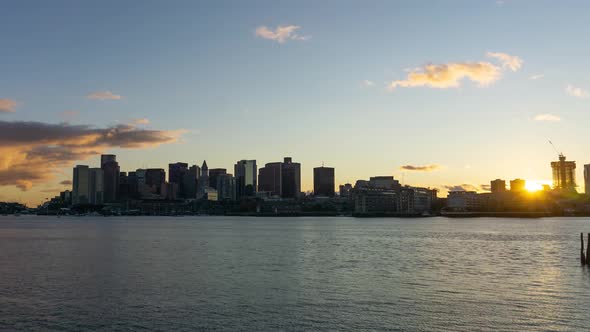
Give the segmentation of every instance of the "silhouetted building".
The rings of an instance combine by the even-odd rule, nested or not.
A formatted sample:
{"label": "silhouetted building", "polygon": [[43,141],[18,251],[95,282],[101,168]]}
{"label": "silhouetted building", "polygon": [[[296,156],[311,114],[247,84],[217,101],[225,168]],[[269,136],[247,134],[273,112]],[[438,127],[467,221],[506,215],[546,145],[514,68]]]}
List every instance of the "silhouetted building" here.
{"label": "silhouetted building", "polygon": [[[292,162],[292,158],[286,156],[282,164],[281,177],[281,192],[280,196],[284,198],[299,198],[301,191],[301,164]],[[333,195],[333,189],[332,192]]]}
{"label": "silhouetted building", "polygon": [[188,199],[195,199],[197,194],[197,189],[198,181],[200,174],[200,167],[193,164],[183,176],[182,187],[182,197]]}
{"label": "silhouetted building", "polygon": [[119,175],[119,179],[118,186],[119,184],[118,196],[120,201],[125,201],[130,199],[131,197],[131,190],[129,180],[129,178],[126,172],[120,172]]}
{"label": "silhouetted building", "polygon": [[257,171],[256,160],[241,160],[236,163],[234,167],[235,178],[236,186],[236,198],[240,199],[244,197],[254,197],[257,189]]}
{"label": "silhouetted building", "polygon": [[501,193],[506,192],[506,184],[505,180],[497,179],[491,181],[491,192],[494,193]]}
{"label": "silhouetted building", "polygon": [[88,204],[90,199],[90,190],[89,167],[86,165],[77,165],[73,168],[72,199],[72,204]]}
{"label": "silhouetted building", "polygon": [[218,195],[218,200],[232,200],[230,201],[236,200],[236,186],[234,177],[230,174],[218,174],[216,177],[216,184]]}
{"label": "silhouetted building", "polygon": [[165,183],[166,174],[164,169],[157,169],[149,169],[145,170],[145,184],[148,188],[149,193],[162,196],[163,192],[162,188]]}
{"label": "silhouetted building", "polygon": [[206,188],[209,188],[209,170],[205,160],[204,161],[201,167],[201,171],[197,184],[198,189],[197,190],[197,198],[203,198],[206,194]]}
{"label": "silhouetted building", "polygon": [[185,175],[188,171],[188,164],[181,162],[174,163],[170,163],[168,173],[168,183],[176,183],[178,188],[177,191],[179,197],[185,197],[185,190],[184,185]]}
{"label": "silhouetted building", "polygon": [[101,168],[104,174],[104,202],[110,203],[115,202],[119,200],[119,191],[120,169],[119,165],[116,160],[116,155],[101,155]]}
{"label": "silhouetted building", "polygon": [[526,181],[522,179],[515,179],[510,181],[510,191],[513,192],[517,193],[520,192],[524,192],[526,189]]}
{"label": "silhouetted building", "polygon": [[351,184],[349,183],[345,183],[347,184],[341,185],[339,187],[339,193],[340,197],[345,198],[350,198],[352,193],[353,188]]}
{"label": "silhouetted building", "polygon": [[209,169],[209,186],[213,188],[217,189],[217,179],[219,175],[222,175],[227,174],[227,170],[224,168],[215,168],[213,169]]}
{"label": "silhouetted building", "polygon": [[314,196],[326,196],[330,197],[334,196],[335,184],[334,168],[321,166],[314,168]]}
{"label": "silhouetted building", "polygon": [[566,191],[575,191],[576,185],[575,176],[575,172],[576,166],[575,161],[566,161],[566,157],[561,153],[559,156],[559,161],[551,162],[551,166],[553,175],[553,183],[554,189]]}
{"label": "silhouetted building", "polygon": [[89,199],[88,203],[96,205],[104,204],[104,171],[100,168],[89,168]]}
{"label": "silhouetted building", "polygon": [[268,163],[263,167],[259,169],[258,184],[258,192],[266,192],[273,196],[282,196],[282,162],[271,162],[273,163]]}
{"label": "silhouetted building", "polygon": [[585,191],[586,195],[590,195],[590,164],[585,164],[584,167],[584,175],[585,187]]}

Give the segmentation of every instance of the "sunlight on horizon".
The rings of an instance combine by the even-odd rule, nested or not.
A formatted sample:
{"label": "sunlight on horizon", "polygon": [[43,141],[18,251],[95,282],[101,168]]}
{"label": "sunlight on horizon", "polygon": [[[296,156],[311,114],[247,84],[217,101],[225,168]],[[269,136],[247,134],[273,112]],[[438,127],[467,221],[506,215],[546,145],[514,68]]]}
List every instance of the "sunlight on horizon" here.
{"label": "sunlight on horizon", "polygon": [[525,189],[530,192],[534,192],[544,190],[543,186],[546,185],[552,186],[552,181],[548,180],[526,180]]}

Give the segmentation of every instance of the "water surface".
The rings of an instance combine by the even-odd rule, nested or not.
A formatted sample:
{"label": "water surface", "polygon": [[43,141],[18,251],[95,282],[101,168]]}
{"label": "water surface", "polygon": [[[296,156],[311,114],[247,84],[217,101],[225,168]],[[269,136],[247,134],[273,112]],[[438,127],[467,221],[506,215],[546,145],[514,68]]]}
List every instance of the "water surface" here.
{"label": "water surface", "polygon": [[437,218],[415,219],[295,218],[204,217],[61,217],[0,217],[0,330],[45,330],[317,330],[470,331],[561,331],[586,330],[590,321],[590,270],[579,265],[579,232],[590,232],[590,220],[586,218],[508,219],[495,218],[457,219]]}

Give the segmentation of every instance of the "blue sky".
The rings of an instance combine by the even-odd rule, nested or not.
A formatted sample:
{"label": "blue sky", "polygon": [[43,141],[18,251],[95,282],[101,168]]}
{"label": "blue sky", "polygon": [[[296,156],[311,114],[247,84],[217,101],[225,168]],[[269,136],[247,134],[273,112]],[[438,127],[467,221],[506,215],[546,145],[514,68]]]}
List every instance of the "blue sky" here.
{"label": "blue sky", "polygon": [[[0,4],[0,73],[0,98],[17,102],[14,112],[0,112],[0,121],[36,121],[46,123],[86,124],[101,128],[150,119],[137,127],[163,131],[184,130],[178,141],[138,150],[108,147],[103,150],[116,153],[124,171],[142,167],[165,167],[170,162],[183,161],[231,169],[236,159],[257,159],[260,165],[290,156],[303,164],[303,189],[311,189],[312,168],[323,163],[336,167],[337,184],[377,175],[402,176],[401,165],[440,165],[438,169],[428,172],[404,171],[403,179],[409,184],[440,187],[464,184],[478,186],[498,177],[507,179],[551,180],[549,162],[557,157],[547,142],[550,138],[580,168],[590,160],[583,138],[590,119],[590,99],[583,93],[590,90],[590,46],[584,41],[590,30],[587,20],[590,4],[584,1],[493,1],[235,1],[103,1],[95,3],[75,1],[20,1]],[[408,74],[430,64],[477,63],[487,62],[497,67],[502,77],[484,86],[468,78],[459,79],[459,87],[435,88],[426,86],[386,88],[390,82],[408,79]],[[3,199],[38,200],[70,175],[74,163],[96,164],[96,158],[88,154],[83,161],[74,161],[23,191],[7,183],[1,187]],[[256,35],[255,30],[263,25],[273,32],[279,26],[299,26],[294,32],[305,40],[287,39],[283,43]],[[503,53],[523,60],[517,71],[509,70],[486,52]],[[108,91],[122,98],[117,100],[88,99],[89,94]],[[558,121],[535,121],[541,115]],[[584,182],[580,171],[577,182]]]}

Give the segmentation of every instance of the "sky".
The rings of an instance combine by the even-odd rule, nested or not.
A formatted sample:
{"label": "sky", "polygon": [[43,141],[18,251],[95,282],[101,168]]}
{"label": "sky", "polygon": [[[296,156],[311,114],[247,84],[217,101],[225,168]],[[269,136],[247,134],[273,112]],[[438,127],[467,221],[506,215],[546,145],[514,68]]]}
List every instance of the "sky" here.
{"label": "sky", "polygon": [[100,153],[115,153],[123,172],[143,168],[167,168],[168,163],[181,161],[200,165],[205,158],[210,168],[222,167],[232,171],[237,159],[256,159],[259,167],[287,156],[302,164],[302,190],[313,189],[313,167],[324,165],[336,168],[336,185],[380,175],[392,175],[405,184],[439,188],[443,197],[452,187],[486,191],[490,180],[522,178],[540,183],[551,181],[550,162],[558,156],[548,141],[577,164],[578,191],[583,191],[583,164],[590,162],[585,136],[590,118],[590,45],[585,41],[590,31],[587,21],[590,5],[587,1],[294,1],[21,1],[0,2],[0,200],[24,202],[33,206],[71,186],[72,167],[78,163],[98,167]]}

